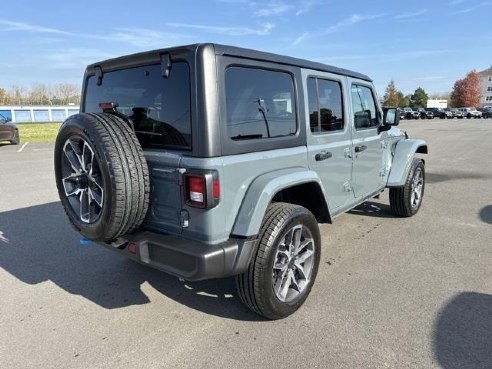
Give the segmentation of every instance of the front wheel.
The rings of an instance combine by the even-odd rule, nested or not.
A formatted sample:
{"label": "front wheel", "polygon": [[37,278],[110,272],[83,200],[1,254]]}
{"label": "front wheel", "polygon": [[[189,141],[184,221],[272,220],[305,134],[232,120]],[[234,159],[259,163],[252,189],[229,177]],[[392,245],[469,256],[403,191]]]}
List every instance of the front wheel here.
{"label": "front wheel", "polygon": [[248,308],[269,319],[280,319],[290,315],[300,308],[307,298],[315,281],[320,261],[321,241],[318,224],[313,214],[303,207],[286,203],[274,203],[269,206],[265,215],[259,237],[259,245],[247,271],[235,277],[238,293],[242,301]]}
{"label": "front wheel", "polygon": [[390,194],[389,192],[390,206],[395,214],[404,217],[409,217],[415,215],[421,207],[425,186],[425,169],[424,162],[420,159],[414,159],[406,181],[404,187],[390,188]]}
{"label": "front wheel", "polygon": [[18,130],[15,130],[14,135],[11,141],[10,141],[12,145],[18,145],[20,143],[20,139]]}

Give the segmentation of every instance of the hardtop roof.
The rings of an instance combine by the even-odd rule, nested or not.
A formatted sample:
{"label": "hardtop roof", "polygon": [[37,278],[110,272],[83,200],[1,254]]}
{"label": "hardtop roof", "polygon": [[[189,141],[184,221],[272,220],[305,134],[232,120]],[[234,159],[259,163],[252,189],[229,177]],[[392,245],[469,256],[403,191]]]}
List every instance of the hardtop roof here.
{"label": "hardtop roof", "polygon": [[188,45],[159,49],[123,56],[94,63],[88,66],[86,70],[92,70],[96,67],[102,67],[102,69],[111,69],[128,65],[134,64],[136,60],[141,61],[152,62],[159,63],[159,54],[170,53],[172,58],[173,50],[192,51],[198,52],[203,49],[208,48],[213,48],[215,54],[220,55],[244,58],[254,60],[271,62],[303,68],[316,70],[350,77],[372,82],[372,79],[366,75],[353,71],[321,63],[293,57],[250,49],[226,45],[207,43],[197,43]]}

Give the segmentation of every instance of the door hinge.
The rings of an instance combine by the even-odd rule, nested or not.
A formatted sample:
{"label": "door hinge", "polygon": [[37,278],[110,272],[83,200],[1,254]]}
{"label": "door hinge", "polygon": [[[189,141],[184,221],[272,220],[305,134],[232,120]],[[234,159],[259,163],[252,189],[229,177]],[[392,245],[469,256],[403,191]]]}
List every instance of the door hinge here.
{"label": "door hinge", "polygon": [[352,192],[352,187],[349,181],[345,182],[343,186],[344,186],[344,192]]}

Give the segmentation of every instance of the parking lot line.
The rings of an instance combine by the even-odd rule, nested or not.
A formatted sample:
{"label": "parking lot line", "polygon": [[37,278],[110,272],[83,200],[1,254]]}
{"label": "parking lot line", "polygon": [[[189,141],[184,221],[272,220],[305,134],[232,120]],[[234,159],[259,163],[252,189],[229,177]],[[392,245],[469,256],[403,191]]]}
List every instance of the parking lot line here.
{"label": "parking lot line", "polygon": [[27,146],[28,142],[27,142],[22,145],[22,147],[16,152],[22,152],[25,147]]}

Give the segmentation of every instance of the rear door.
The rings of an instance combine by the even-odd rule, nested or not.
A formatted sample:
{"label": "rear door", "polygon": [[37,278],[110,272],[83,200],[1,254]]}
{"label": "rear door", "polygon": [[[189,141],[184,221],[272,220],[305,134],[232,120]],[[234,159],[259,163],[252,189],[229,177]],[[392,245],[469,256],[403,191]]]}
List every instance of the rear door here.
{"label": "rear door", "polygon": [[343,211],[354,199],[350,184],[352,168],[351,141],[351,131],[348,116],[347,97],[344,89],[346,77],[315,71],[303,70],[303,78],[306,105],[308,109],[306,120],[310,123],[307,127],[308,158],[310,169],[316,171],[322,182],[328,202],[330,212],[333,216]]}
{"label": "rear door", "polygon": [[191,125],[192,106],[191,99],[190,67],[187,61],[174,61],[168,78],[163,78],[161,64],[142,65],[105,72],[101,81],[98,85],[96,76],[90,76],[87,81],[84,112],[100,112],[99,104],[106,102],[118,103],[117,110],[131,121],[137,137],[144,151],[149,170],[151,188],[149,209],[142,227],[160,232],[182,234],[181,210],[182,206],[180,163],[182,156],[190,153],[192,148]]}
{"label": "rear door", "polygon": [[383,178],[383,158],[382,137],[379,131],[379,127],[382,122],[382,114],[377,103],[376,95],[371,84],[361,81],[349,79],[351,94],[351,104],[352,112],[350,116],[353,128],[352,143],[353,141],[353,170],[352,181],[354,193],[357,198],[366,197],[377,192],[384,187]]}

